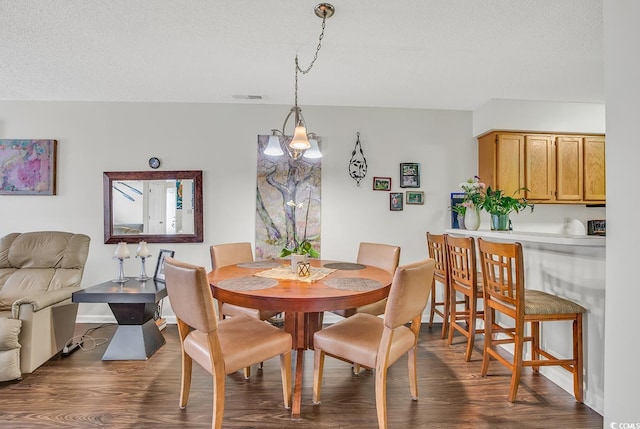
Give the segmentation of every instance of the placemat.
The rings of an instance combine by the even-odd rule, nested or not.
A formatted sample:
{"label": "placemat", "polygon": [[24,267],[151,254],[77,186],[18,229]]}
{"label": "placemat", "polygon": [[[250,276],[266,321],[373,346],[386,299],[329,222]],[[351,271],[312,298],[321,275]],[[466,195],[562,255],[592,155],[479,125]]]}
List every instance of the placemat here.
{"label": "placemat", "polygon": [[383,284],[380,282],[372,279],[360,278],[332,278],[334,279],[329,279],[324,282],[328,286],[335,289],[350,291],[368,291],[377,289],[383,287]]}
{"label": "placemat", "polygon": [[292,273],[290,265],[286,265],[257,273],[253,275],[272,279],[295,280],[305,282],[316,282],[337,270],[321,267],[310,267],[311,276],[307,277],[299,277],[296,273]]}
{"label": "placemat", "polygon": [[243,268],[268,268],[277,267],[281,265],[281,262],[275,261],[256,261],[254,262],[240,263],[236,266]]}
{"label": "placemat", "polygon": [[215,286],[224,289],[234,291],[261,290],[273,287],[277,285],[278,281],[272,279],[249,276],[247,277],[234,278],[221,281]]}
{"label": "placemat", "polygon": [[324,267],[329,268],[340,270],[358,270],[365,269],[366,265],[356,263],[340,262],[336,262],[334,263],[328,263],[324,265]]}

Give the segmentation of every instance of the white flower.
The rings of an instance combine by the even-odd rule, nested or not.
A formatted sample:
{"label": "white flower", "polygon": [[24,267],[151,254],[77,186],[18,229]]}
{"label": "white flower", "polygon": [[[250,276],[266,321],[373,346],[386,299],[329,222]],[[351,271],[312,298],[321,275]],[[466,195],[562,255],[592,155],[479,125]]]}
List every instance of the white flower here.
{"label": "white flower", "polygon": [[296,204],[293,200],[290,200],[285,204],[291,207],[303,208],[303,203]]}

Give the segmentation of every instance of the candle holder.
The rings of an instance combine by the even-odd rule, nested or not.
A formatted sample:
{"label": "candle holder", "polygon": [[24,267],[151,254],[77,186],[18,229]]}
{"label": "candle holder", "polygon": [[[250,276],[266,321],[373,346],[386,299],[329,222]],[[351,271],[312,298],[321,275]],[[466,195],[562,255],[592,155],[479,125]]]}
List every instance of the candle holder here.
{"label": "candle holder", "polygon": [[152,255],[144,256],[137,255],[136,258],[140,258],[141,262],[141,267],[139,276],[135,278],[141,281],[145,281],[151,278],[146,274],[145,263],[146,258]]}
{"label": "candle holder", "polygon": [[118,268],[118,272],[116,278],[113,279],[112,282],[120,283],[124,283],[128,280],[127,279],[124,274],[123,265],[123,261],[129,257],[123,258],[125,257],[118,257],[114,256],[113,259],[115,259],[119,261]]}
{"label": "candle holder", "polygon": [[124,274],[123,265],[124,259],[128,259],[130,256],[129,250],[127,245],[125,242],[121,242],[117,245],[113,259],[119,260],[118,267],[118,272],[116,278],[111,281],[119,283],[126,283],[127,279]]}
{"label": "candle holder", "polygon": [[137,254],[136,257],[141,259],[141,267],[139,276],[135,279],[142,281],[147,281],[150,277],[146,274],[145,261],[151,254],[148,249],[145,241],[140,242],[136,251]]}

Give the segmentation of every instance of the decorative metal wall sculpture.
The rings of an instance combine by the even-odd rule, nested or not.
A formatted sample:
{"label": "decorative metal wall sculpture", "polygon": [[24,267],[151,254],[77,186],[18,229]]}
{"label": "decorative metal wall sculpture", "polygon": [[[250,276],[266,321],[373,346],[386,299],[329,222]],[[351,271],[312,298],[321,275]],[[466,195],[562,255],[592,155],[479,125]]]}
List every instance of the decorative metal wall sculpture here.
{"label": "decorative metal wall sculpture", "polygon": [[357,186],[359,186],[362,179],[366,176],[367,168],[367,162],[363,152],[360,140],[360,134],[361,133],[357,132],[357,139],[349,164],[349,175],[357,182]]}

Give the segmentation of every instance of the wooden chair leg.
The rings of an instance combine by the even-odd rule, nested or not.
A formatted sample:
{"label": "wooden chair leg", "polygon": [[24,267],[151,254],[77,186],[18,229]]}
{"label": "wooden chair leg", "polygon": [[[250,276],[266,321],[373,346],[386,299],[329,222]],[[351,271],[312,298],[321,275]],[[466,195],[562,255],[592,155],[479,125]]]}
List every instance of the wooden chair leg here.
{"label": "wooden chair leg", "polygon": [[225,398],[225,380],[226,376],[222,370],[214,368],[213,381],[213,408],[212,429],[222,429],[222,425],[224,412]]}
{"label": "wooden chair leg", "polygon": [[449,286],[446,284],[444,284],[443,305],[443,321],[442,328],[441,339],[445,339],[447,337],[449,328],[450,318],[450,306],[451,308],[450,295],[451,291],[449,290]]}
{"label": "wooden chair leg", "polygon": [[575,320],[573,322],[573,341],[575,365],[574,366],[574,395],[577,402],[582,403],[583,401],[583,334],[582,330],[583,326],[582,322],[583,317],[582,313],[578,313]]}
{"label": "wooden chair leg", "polygon": [[320,404],[320,398],[323,370],[325,354],[322,350],[316,349],[314,353],[314,371],[313,394],[313,404]]}
{"label": "wooden chair leg", "polygon": [[382,429],[387,429],[386,402],[386,388],[387,368],[385,367],[381,368],[377,366],[375,374],[375,384],[376,402],[376,406],[379,428]]}
{"label": "wooden chair leg", "polygon": [[292,373],[291,364],[291,354],[292,353],[288,352],[280,355],[281,370],[282,385],[283,391],[284,405],[286,409],[291,409],[291,377]]}
{"label": "wooden chair leg", "polygon": [[250,367],[245,367],[243,371],[245,380],[246,379],[249,379],[251,374],[251,367],[249,366]]}
{"label": "wooden chair leg", "polygon": [[[532,342],[531,345],[531,359],[535,361],[540,359],[540,355],[539,351],[540,349],[540,321],[533,321],[530,323],[531,329]],[[532,366],[532,368],[535,373],[539,373],[539,366]]]}
{"label": "wooden chair leg", "polygon": [[476,329],[477,308],[476,310],[477,303],[477,299],[469,299],[469,306],[467,322],[468,328],[467,326],[468,331],[467,348],[466,350],[465,361],[468,362],[470,361],[474,345]]}
{"label": "wooden chair leg", "polygon": [[184,352],[182,354],[182,379],[180,396],[179,407],[182,409],[186,408],[188,401],[189,397],[192,374],[192,358]]}
{"label": "wooden chair leg", "polygon": [[492,348],[493,335],[492,331],[493,325],[493,319],[494,313],[491,309],[490,311],[485,305],[484,337],[483,358],[482,360],[481,375],[486,376],[487,375],[490,358],[489,350]]}
{"label": "wooden chair leg", "polygon": [[413,348],[408,351],[408,372],[410,388],[411,395],[413,400],[418,400],[417,366],[416,347]]}
{"label": "wooden chair leg", "polygon": [[433,325],[433,321],[435,313],[436,301],[436,289],[435,284],[436,286],[435,278],[432,282],[431,287],[431,297],[430,301],[431,303],[429,321],[428,328],[431,329]]}
{"label": "wooden chair leg", "polygon": [[523,349],[524,343],[523,339],[524,335],[524,327],[519,325],[516,329],[514,340],[514,353],[512,369],[512,374],[510,387],[509,400],[511,402],[515,402],[516,397],[522,370],[523,354]]}
{"label": "wooden chair leg", "polygon": [[456,322],[457,316],[456,295],[456,291],[453,289],[450,290],[450,295],[449,299],[450,303],[449,314],[449,321],[450,319],[448,331],[448,345],[451,345],[453,340],[453,335],[455,331],[453,326]]}

